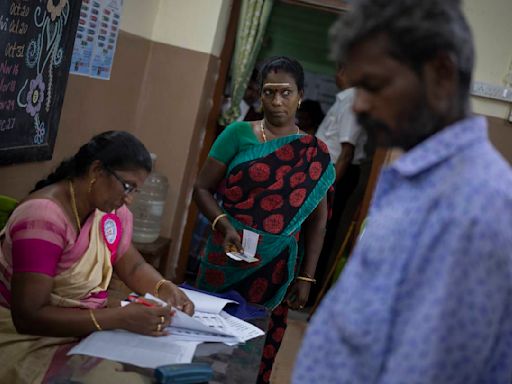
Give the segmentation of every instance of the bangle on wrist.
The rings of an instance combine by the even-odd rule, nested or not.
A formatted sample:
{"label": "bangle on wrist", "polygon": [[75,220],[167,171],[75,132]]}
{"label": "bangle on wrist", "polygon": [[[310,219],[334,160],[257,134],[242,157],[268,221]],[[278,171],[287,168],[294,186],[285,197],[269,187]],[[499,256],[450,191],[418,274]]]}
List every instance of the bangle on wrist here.
{"label": "bangle on wrist", "polygon": [[159,290],[164,283],[169,282],[169,280],[165,279],[160,279],[155,285],[154,292],[154,296],[158,298],[159,298]]}
{"label": "bangle on wrist", "polygon": [[316,283],[316,279],[310,277],[302,276],[297,276],[296,279],[297,280],[308,282],[314,284]]}
{"label": "bangle on wrist", "polygon": [[89,313],[91,318],[94,325],[98,331],[102,331],[103,330],[99,323],[98,322],[94,314],[92,309],[89,309]]}
{"label": "bangle on wrist", "polygon": [[226,217],[227,215],[226,213],[222,213],[215,217],[215,218],[212,222],[211,227],[213,232],[214,230],[215,232],[215,227],[217,223],[222,217]]}

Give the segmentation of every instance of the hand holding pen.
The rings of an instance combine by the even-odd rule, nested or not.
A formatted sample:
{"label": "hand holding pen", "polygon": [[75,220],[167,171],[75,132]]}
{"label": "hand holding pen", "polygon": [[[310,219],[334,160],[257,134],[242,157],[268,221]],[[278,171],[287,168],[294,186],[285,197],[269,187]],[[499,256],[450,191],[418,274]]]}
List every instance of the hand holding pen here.
{"label": "hand holding pen", "polygon": [[155,301],[135,295],[129,295],[127,300],[131,303],[121,309],[125,311],[125,316],[123,317],[124,323],[122,328],[134,332],[154,336],[163,336],[169,334],[165,330],[170,324],[174,313],[169,306],[163,306]]}

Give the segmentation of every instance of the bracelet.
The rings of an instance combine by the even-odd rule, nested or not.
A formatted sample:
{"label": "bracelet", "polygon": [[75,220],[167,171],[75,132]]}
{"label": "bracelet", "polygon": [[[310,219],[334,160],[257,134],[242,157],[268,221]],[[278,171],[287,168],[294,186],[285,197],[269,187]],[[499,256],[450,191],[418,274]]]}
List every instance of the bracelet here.
{"label": "bracelet", "polygon": [[219,214],[213,221],[211,225],[212,231],[215,231],[215,227],[219,219],[223,218],[221,217],[225,217],[228,215],[225,213],[221,213],[223,214]]}
{"label": "bracelet", "polygon": [[94,325],[98,331],[102,331],[103,330],[97,320],[94,314],[92,309],[89,309],[89,313],[91,318]]}
{"label": "bracelet", "polygon": [[158,295],[159,290],[164,283],[168,282],[168,280],[164,279],[160,279],[156,284],[154,290],[154,296],[158,298],[159,298],[159,293]]}
{"label": "bracelet", "polygon": [[314,284],[316,283],[316,279],[308,277],[301,276],[297,276],[296,279],[297,280],[299,280],[309,282]]}

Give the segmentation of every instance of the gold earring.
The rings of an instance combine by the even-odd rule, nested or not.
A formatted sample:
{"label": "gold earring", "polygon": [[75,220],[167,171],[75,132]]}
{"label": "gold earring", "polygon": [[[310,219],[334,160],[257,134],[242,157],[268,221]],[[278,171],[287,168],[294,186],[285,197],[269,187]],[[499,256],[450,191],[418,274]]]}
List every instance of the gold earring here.
{"label": "gold earring", "polygon": [[298,109],[300,109],[301,103],[301,99],[299,99],[298,104]]}
{"label": "gold earring", "polygon": [[97,178],[94,178],[90,180],[88,190],[89,195],[92,191],[93,184],[95,183],[96,179]]}

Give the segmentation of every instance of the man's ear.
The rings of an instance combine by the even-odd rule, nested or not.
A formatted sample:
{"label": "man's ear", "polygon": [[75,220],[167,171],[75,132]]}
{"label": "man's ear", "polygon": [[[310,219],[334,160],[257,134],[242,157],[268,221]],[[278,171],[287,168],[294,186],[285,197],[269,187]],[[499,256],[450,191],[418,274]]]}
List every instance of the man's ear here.
{"label": "man's ear", "polygon": [[427,100],[430,107],[441,116],[445,116],[453,113],[452,109],[457,103],[459,83],[459,78],[456,60],[454,56],[448,52],[438,52],[437,55],[425,63],[423,67],[423,76]]}

